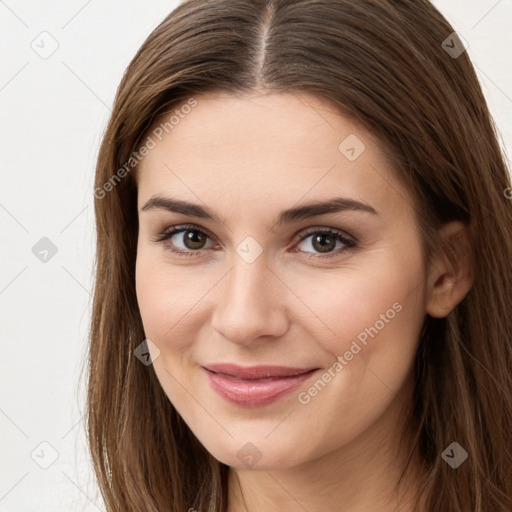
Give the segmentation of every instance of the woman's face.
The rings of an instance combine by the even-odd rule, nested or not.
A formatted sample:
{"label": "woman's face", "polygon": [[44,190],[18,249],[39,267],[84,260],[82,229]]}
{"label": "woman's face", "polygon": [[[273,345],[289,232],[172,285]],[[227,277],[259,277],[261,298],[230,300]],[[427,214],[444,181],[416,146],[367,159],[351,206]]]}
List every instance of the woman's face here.
{"label": "woman's face", "polygon": [[[269,469],[296,465],[344,448],[371,431],[382,437],[396,435],[400,404],[411,388],[411,369],[425,313],[425,276],[419,236],[409,195],[393,175],[372,135],[335,111],[329,103],[308,94],[279,94],[239,97],[211,94],[197,96],[194,108],[183,109],[171,127],[159,132],[139,169],[138,207],[140,224],[136,269],[137,299],[156,374],[169,399],[202,444],[217,459],[233,467]],[[170,235],[171,228],[183,229]]]}

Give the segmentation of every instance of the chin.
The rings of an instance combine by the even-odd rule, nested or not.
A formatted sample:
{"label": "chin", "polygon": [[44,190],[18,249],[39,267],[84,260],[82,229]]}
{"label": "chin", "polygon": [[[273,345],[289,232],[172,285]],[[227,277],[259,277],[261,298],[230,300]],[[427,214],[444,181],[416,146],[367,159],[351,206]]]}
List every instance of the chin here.
{"label": "chin", "polygon": [[288,468],[303,463],[304,453],[298,453],[297,448],[301,443],[288,437],[288,444],[277,436],[273,439],[269,439],[267,434],[262,434],[259,438],[257,435],[247,436],[242,436],[244,440],[238,440],[241,438],[230,438],[221,445],[218,439],[211,439],[210,442],[202,443],[212,456],[224,464],[237,469],[272,470]]}

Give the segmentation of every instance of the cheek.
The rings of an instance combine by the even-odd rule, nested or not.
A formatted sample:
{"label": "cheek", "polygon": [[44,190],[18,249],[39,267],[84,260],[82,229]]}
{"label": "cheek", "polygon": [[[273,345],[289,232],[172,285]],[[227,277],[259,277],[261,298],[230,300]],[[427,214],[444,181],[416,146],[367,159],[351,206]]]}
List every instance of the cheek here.
{"label": "cheek", "polygon": [[138,254],[136,266],[136,295],[143,325],[146,336],[158,345],[163,355],[176,353],[187,347],[191,342],[191,333],[195,328],[199,329],[203,318],[202,311],[202,304],[205,297],[214,284],[212,276],[200,272],[192,266],[186,267],[174,266],[163,261],[161,256],[149,255],[151,251],[142,249]]}
{"label": "cheek", "polygon": [[[154,358],[152,366],[163,390],[173,404],[181,406],[182,410],[188,410],[191,406],[183,389],[183,383],[188,381],[182,373],[188,348],[191,342],[190,331],[190,315],[198,298],[192,288],[185,286],[183,277],[180,273],[169,266],[158,262],[154,255],[149,255],[143,249],[138,253],[136,267],[136,295],[145,335],[150,340],[159,348],[158,357]],[[187,326],[187,332],[183,329]]]}
{"label": "cheek", "polygon": [[396,351],[415,346],[423,323],[425,310],[424,292],[423,266],[420,249],[401,253],[386,251],[371,255],[372,263],[362,262],[347,266],[332,274],[317,274],[312,287],[312,280],[306,276],[299,278],[295,277],[295,290],[315,316],[309,315],[308,328],[313,336],[335,360],[338,356],[347,353],[347,359],[359,359],[364,366],[367,358],[371,357],[389,359],[397,356]]}
{"label": "cheek", "polygon": [[[390,257],[387,262],[383,260],[373,267],[366,266],[366,273],[352,269],[343,277],[321,283],[316,294],[308,294],[308,304],[313,311],[321,311],[319,317],[323,320],[312,319],[310,323],[312,336],[329,356],[319,380],[303,390],[298,402],[304,406],[304,412],[317,418],[318,435],[313,432],[311,441],[332,448],[343,442],[348,442],[367,428],[384,413],[400,390],[411,371],[424,318],[423,284],[420,259],[410,261],[406,267],[400,261]],[[322,309],[322,303],[327,305]]]}
{"label": "cheek", "polygon": [[179,300],[178,286],[173,282],[172,275],[165,271],[165,267],[155,259],[154,251],[139,245],[136,264],[136,295],[140,313],[146,336],[153,341],[161,348],[161,342],[164,338],[165,332],[171,329],[176,317],[182,316],[185,312],[182,307],[183,301]]}

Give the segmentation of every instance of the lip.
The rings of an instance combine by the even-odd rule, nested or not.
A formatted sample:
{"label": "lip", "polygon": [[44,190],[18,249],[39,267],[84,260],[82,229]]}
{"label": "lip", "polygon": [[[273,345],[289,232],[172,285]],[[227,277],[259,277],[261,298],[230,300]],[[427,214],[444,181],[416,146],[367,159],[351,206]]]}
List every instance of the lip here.
{"label": "lip", "polygon": [[232,364],[213,364],[202,367],[207,375],[212,389],[229,402],[243,407],[260,407],[274,402],[286,394],[296,389],[316,372],[319,368],[295,368],[280,366],[261,366],[243,367]]}

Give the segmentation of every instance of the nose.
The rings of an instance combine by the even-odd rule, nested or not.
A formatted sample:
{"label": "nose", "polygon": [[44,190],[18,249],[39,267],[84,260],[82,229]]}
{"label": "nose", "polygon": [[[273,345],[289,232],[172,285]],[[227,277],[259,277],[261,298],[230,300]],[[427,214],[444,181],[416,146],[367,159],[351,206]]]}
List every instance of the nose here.
{"label": "nose", "polygon": [[286,295],[285,287],[281,281],[267,265],[266,259],[262,255],[252,263],[248,263],[241,258],[235,255],[233,267],[217,289],[218,297],[212,319],[212,327],[227,339],[234,343],[248,345],[263,339],[267,340],[282,336],[288,330],[288,321],[286,308],[284,303]]}

